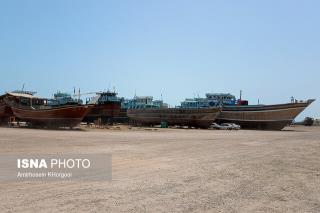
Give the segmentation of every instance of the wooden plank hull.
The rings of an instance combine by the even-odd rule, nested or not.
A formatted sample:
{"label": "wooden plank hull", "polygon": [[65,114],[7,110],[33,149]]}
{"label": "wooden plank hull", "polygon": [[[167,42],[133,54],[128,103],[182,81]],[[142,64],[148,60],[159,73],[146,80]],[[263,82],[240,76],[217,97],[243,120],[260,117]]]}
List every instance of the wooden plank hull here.
{"label": "wooden plank hull", "polygon": [[222,111],[217,120],[218,123],[235,123],[241,126],[241,128],[246,129],[274,130],[281,130],[286,126],[291,124],[295,117],[296,117],[307,107],[315,100],[310,100],[306,102],[272,105],[246,106],[224,106]]}
{"label": "wooden plank hull", "polygon": [[13,113],[10,107],[5,104],[1,104],[0,107],[0,123],[7,123],[9,120],[12,115],[13,117]]}
{"label": "wooden plank hull", "polygon": [[218,116],[220,114],[221,108],[192,109],[169,108],[152,108],[148,109],[128,109],[127,114],[128,116],[134,123],[142,125],[157,125],[162,123],[160,122],[165,122],[169,125],[191,126],[204,128],[208,128]]}
{"label": "wooden plank hull", "polygon": [[92,106],[65,106],[49,109],[28,109],[13,107],[11,107],[14,114],[19,120],[29,122],[32,126],[47,127],[75,127],[81,122]]}
{"label": "wooden plank hull", "polygon": [[119,115],[114,117],[113,120],[114,122],[121,123],[127,123],[125,124],[129,123],[129,117],[127,115],[127,109],[123,108],[120,108],[120,110]]}
{"label": "wooden plank hull", "polygon": [[93,122],[98,119],[101,118],[102,121],[106,122],[110,119],[119,116],[120,112],[120,102],[118,103],[110,103],[98,105],[94,105],[83,119],[84,122]]}

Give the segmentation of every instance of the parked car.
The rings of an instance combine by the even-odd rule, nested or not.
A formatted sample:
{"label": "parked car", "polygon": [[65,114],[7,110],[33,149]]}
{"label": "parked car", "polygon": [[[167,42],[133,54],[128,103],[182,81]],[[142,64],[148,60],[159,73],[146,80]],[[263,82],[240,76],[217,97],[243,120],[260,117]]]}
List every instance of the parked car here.
{"label": "parked car", "polygon": [[215,123],[214,123],[209,127],[212,129],[219,129],[217,130],[221,129],[221,126],[219,124]]}
{"label": "parked car", "polygon": [[222,129],[233,130],[239,130],[240,128],[240,126],[236,124],[232,123],[224,123],[220,125],[222,128]]}
{"label": "parked car", "polygon": [[213,123],[211,126],[212,129],[225,130],[239,130],[240,128],[240,126],[236,124],[232,123],[224,123],[220,125],[216,123]]}

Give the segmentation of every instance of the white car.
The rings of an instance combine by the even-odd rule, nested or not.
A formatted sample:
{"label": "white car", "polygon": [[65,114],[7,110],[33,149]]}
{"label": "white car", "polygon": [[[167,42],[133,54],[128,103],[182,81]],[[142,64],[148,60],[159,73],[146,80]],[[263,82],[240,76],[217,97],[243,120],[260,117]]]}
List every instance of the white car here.
{"label": "white car", "polygon": [[232,123],[224,123],[220,125],[216,123],[213,123],[211,126],[212,129],[225,130],[239,130],[240,128],[240,126],[236,124]]}
{"label": "white car", "polygon": [[212,123],[212,126],[211,124],[210,128],[215,129],[221,129],[221,126],[220,125],[216,123]]}
{"label": "white car", "polygon": [[231,130],[239,130],[240,128],[240,126],[236,124],[232,123],[224,123],[220,125],[222,129]]}

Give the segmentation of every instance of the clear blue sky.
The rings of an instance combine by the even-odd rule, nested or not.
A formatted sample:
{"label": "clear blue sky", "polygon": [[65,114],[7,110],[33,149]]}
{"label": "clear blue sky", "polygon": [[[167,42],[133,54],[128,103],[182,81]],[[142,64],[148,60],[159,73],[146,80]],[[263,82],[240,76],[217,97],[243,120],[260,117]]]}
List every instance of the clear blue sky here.
{"label": "clear blue sky", "polygon": [[[137,95],[152,95],[158,99],[163,93],[163,99],[173,106],[187,97],[202,96],[207,92],[230,92],[238,96],[240,88],[251,103],[256,104],[258,97],[263,104],[289,102],[291,95],[298,99],[319,98],[320,62],[320,1],[270,0],[233,1],[213,0],[202,1],[174,0],[135,0],[96,1],[80,0],[0,0],[0,92],[18,89],[25,83],[27,90],[37,90],[39,96],[49,97],[57,90],[73,92],[73,87],[81,87],[82,92],[97,91],[115,87],[120,96],[132,97],[136,91]],[[302,116],[310,115],[320,117],[320,105],[318,100]]]}

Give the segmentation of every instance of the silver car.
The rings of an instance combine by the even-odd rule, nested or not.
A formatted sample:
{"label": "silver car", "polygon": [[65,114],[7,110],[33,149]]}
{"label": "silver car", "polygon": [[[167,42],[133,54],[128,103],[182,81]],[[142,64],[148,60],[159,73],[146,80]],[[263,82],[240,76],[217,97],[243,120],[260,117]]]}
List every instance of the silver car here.
{"label": "silver car", "polygon": [[240,128],[240,126],[236,124],[232,123],[224,123],[220,125],[216,123],[213,123],[211,126],[212,129],[225,130],[239,130]]}

